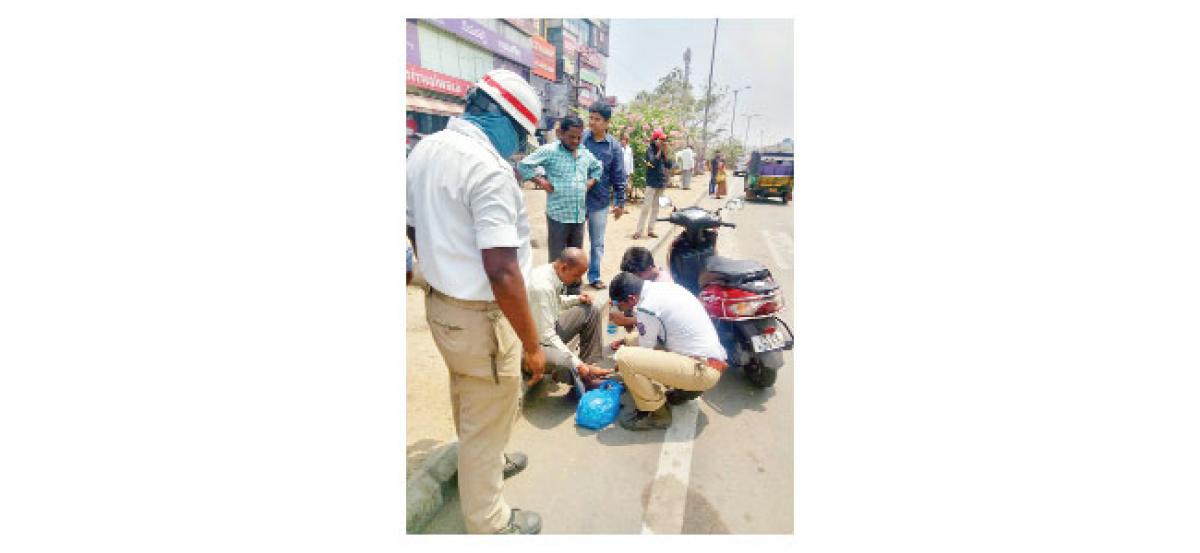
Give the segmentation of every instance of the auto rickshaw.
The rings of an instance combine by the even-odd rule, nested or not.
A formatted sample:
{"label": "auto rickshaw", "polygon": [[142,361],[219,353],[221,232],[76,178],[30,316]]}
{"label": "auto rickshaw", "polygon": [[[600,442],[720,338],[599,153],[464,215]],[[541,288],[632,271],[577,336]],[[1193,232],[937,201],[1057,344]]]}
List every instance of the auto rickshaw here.
{"label": "auto rickshaw", "polygon": [[794,158],[792,152],[764,151],[756,151],[751,154],[745,185],[745,199],[753,199],[775,197],[781,198],[785,205],[791,200],[794,183]]}

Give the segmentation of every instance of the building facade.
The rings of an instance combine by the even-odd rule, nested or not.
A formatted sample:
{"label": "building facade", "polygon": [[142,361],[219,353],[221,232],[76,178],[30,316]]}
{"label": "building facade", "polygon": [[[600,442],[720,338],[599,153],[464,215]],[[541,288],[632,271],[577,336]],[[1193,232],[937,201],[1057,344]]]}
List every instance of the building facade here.
{"label": "building facade", "polygon": [[608,20],[586,19],[410,19],[406,21],[407,33],[406,64],[406,123],[410,147],[421,137],[445,128],[450,116],[459,115],[463,112],[466,94],[472,84],[493,68],[510,69],[528,80],[544,102],[540,138],[547,139],[545,131],[574,107],[586,107],[604,96],[608,47]]}

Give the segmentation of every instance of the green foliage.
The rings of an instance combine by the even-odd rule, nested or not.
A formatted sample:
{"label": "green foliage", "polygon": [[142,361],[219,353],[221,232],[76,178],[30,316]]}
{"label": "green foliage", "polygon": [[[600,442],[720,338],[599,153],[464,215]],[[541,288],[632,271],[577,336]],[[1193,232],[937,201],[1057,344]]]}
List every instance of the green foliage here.
{"label": "green foliage", "polygon": [[[676,67],[660,79],[653,90],[639,92],[631,103],[616,109],[609,128],[618,138],[623,132],[628,132],[635,161],[633,185],[640,188],[645,186],[646,164],[643,160],[654,128],[661,128],[668,136],[671,149],[677,151],[690,143],[697,152],[705,138],[711,143],[717,139],[717,131],[715,123],[719,118],[718,114],[725,104],[726,93],[718,91],[705,98],[696,98],[693,94],[693,87],[685,81],[682,68]],[[706,104],[709,108],[709,128],[707,134],[703,133],[703,117]]]}

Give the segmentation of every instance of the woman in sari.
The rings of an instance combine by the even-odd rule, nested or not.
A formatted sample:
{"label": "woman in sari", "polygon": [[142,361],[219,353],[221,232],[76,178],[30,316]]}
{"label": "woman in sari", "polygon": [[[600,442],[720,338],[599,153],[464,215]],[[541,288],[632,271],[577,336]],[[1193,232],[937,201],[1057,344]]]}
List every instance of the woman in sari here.
{"label": "woman in sari", "polygon": [[718,152],[714,161],[716,186],[716,198],[721,199],[727,194],[726,187],[727,182],[726,177],[726,170],[725,161],[723,155]]}

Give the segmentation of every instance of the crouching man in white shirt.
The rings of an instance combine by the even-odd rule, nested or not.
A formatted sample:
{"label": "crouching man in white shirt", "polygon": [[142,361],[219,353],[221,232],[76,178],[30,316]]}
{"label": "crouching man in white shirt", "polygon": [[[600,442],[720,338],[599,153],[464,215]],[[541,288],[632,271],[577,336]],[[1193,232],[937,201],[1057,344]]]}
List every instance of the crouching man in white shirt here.
{"label": "crouching man in white shirt", "polygon": [[[568,295],[564,293],[567,286],[579,284],[588,267],[588,257],[581,248],[568,247],[563,249],[558,259],[552,263],[535,268],[531,273],[527,286],[527,293],[540,344],[545,352],[546,364],[554,380],[571,385],[582,393],[581,388],[593,388],[612,371],[595,366],[603,357],[603,310],[593,305],[593,300],[588,294]],[[578,335],[580,355],[572,352],[566,344]]]}
{"label": "crouching man in white shirt", "polygon": [[[662,385],[681,390],[703,392],[715,387],[726,367],[726,355],[713,325],[699,300],[679,284],[647,281],[627,272],[621,272],[610,283],[610,296],[622,311],[635,310],[637,332],[613,343],[617,370],[634,399],[637,411],[619,421],[622,427],[635,431],[668,428],[671,423],[671,413]],[[654,346],[662,341],[665,351],[655,351]]]}

